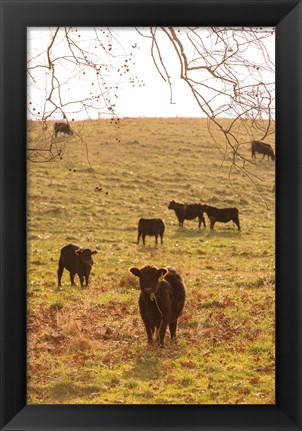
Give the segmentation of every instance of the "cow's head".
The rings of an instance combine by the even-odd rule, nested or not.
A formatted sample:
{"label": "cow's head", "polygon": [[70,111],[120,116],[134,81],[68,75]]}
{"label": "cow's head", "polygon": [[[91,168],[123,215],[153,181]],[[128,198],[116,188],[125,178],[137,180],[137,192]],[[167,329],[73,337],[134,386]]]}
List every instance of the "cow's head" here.
{"label": "cow's head", "polygon": [[200,204],[200,209],[202,212],[206,212],[209,206],[205,204]]}
{"label": "cow's head", "polygon": [[130,272],[134,275],[139,278],[140,288],[144,295],[150,297],[151,293],[156,293],[159,283],[163,277],[168,271],[166,268],[158,268],[154,266],[147,265],[140,269],[135,267],[130,268]]}
{"label": "cow's head", "polygon": [[171,201],[170,202],[168,206],[168,209],[174,209],[176,204],[177,203],[173,200]]}
{"label": "cow's head", "polygon": [[84,265],[93,265],[93,262],[92,255],[97,254],[97,251],[92,251],[89,249],[82,248],[80,249],[75,250],[75,254],[81,257],[81,259]]}

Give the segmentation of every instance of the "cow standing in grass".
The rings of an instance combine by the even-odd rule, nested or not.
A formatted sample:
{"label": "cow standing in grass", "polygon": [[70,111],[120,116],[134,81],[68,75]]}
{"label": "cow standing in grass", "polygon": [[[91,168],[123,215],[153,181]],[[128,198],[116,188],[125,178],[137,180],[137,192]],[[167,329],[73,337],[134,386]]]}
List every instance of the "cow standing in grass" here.
{"label": "cow standing in grass", "polygon": [[210,221],[210,229],[213,229],[216,222],[220,222],[225,223],[232,221],[237,225],[239,231],[240,229],[239,212],[237,208],[223,208],[221,209],[207,205],[202,205],[203,209],[203,210],[207,215]]}
{"label": "cow standing in grass", "polygon": [[146,329],[148,342],[149,344],[153,344],[153,336],[157,331],[157,341],[160,346],[164,348],[164,339],[167,327],[169,325],[171,339],[176,337],[177,321],[183,310],[186,296],[186,291],[184,283],[181,277],[174,268],[169,266],[165,268],[158,268],[154,266],[147,265],[140,269],[135,267],[130,268],[130,272],[134,275],[139,278],[140,289],[139,304],[140,313]]}
{"label": "cow standing in grass", "polygon": [[145,239],[146,235],[152,236],[156,236],[155,237],[156,244],[158,244],[158,236],[160,236],[161,240],[161,245],[163,242],[163,237],[165,229],[165,225],[163,221],[163,220],[155,218],[151,219],[140,218],[138,224],[138,231],[137,244],[139,244],[140,237],[142,236],[143,245],[145,245]]}
{"label": "cow standing in grass", "polygon": [[97,254],[97,251],[92,251],[89,249],[80,247],[74,244],[68,244],[61,249],[57,273],[58,277],[58,286],[61,287],[61,278],[65,267],[69,271],[71,284],[73,287],[75,274],[78,274],[81,286],[82,288],[85,280],[86,286],[88,286],[89,277],[93,263],[92,255]]}
{"label": "cow standing in grass", "polygon": [[68,135],[72,135],[73,133],[72,129],[70,128],[69,124],[62,122],[55,122],[54,127],[55,138],[57,138],[57,134],[59,133],[63,133]]}
{"label": "cow standing in grass", "polygon": [[256,152],[260,153],[258,154],[263,154],[263,156],[262,161],[267,154],[268,159],[271,158],[274,162],[275,158],[275,155],[273,150],[270,144],[267,144],[263,142],[259,141],[252,141],[251,146],[252,158],[255,158],[256,160]]}
{"label": "cow standing in grass", "polygon": [[179,222],[179,227],[183,227],[184,220],[192,220],[198,217],[199,223],[198,227],[200,228],[202,222],[205,228],[206,226],[205,219],[203,215],[202,206],[201,204],[184,204],[178,203],[173,200],[168,204],[168,209],[170,209],[174,210]]}

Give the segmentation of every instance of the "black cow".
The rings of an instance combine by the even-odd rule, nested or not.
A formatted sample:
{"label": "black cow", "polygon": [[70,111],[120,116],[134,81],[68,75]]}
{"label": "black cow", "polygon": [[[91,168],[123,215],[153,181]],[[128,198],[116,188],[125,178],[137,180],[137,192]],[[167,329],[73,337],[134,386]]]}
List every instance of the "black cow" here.
{"label": "black cow", "polygon": [[150,219],[140,218],[138,224],[138,231],[137,244],[139,244],[140,237],[142,236],[142,240],[144,245],[145,245],[145,239],[146,235],[153,236],[155,236],[155,240],[157,245],[158,243],[158,236],[160,236],[161,240],[161,245],[163,242],[163,238],[165,227],[163,220],[154,218]]}
{"label": "black cow", "polygon": [[168,324],[171,338],[176,337],[177,322],[178,318],[182,313],[184,307],[186,295],[186,291],[184,283],[181,277],[174,268],[170,267],[162,268],[147,265],[140,269],[134,267],[130,269],[130,272],[139,278],[140,287],[139,306],[141,316],[144,323],[147,334],[148,343],[152,344],[155,331],[157,332],[157,339],[158,343],[162,348],[164,345],[164,338]]}
{"label": "black cow", "polygon": [[55,138],[59,132],[61,133],[64,133],[68,135],[72,135],[73,133],[72,129],[70,128],[69,124],[62,122],[55,122],[54,127]]}
{"label": "black cow", "polygon": [[239,216],[239,212],[237,208],[225,208],[221,209],[207,205],[202,205],[203,209],[203,210],[207,215],[209,217],[210,223],[210,228],[213,229],[216,222],[221,222],[225,223],[230,221],[232,220],[237,226],[239,231],[240,229]]}
{"label": "black cow", "polygon": [[70,274],[71,285],[74,286],[74,280],[75,274],[78,274],[81,286],[82,288],[83,286],[84,277],[85,279],[86,286],[88,286],[88,281],[91,270],[93,263],[92,255],[97,253],[97,251],[92,251],[89,249],[80,247],[74,244],[69,244],[64,246],[61,250],[57,273],[58,277],[58,286],[61,286],[61,280],[64,268],[68,270]]}
{"label": "black cow", "polygon": [[179,222],[179,227],[183,227],[184,220],[192,220],[198,217],[199,223],[198,227],[200,228],[202,222],[205,228],[206,226],[205,219],[203,215],[202,206],[201,204],[184,204],[178,203],[173,200],[168,204],[168,209],[170,209],[174,210]]}
{"label": "black cow", "polygon": [[252,141],[251,146],[252,158],[255,158],[256,160],[256,152],[257,152],[264,155],[262,159],[267,155],[268,159],[271,158],[274,162],[275,158],[275,155],[273,150],[270,144],[267,144],[263,142],[259,141]]}

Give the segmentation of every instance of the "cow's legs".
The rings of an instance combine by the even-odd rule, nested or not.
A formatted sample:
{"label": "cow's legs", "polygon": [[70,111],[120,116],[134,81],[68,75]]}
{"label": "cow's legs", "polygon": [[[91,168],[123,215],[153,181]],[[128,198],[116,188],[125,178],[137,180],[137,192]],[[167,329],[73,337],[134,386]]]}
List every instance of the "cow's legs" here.
{"label": "cow's legs", "polygon": [[158,235],[155,235],[155,239],[157,245],[158,243]]}
{"label": "cow's legs", "polygon": [[142,234],[143,245],[145,245],[145,240],[146,234]]}
{"label": "cow's legs", "polygon": [[141,236],[141,232],[139,232],[138,235],[137,240],[137,244],[139,244],[139,241]]}
{"label": "cow's legs", "polygon": [[80,281],[81,287],[83,287],[84,281],[84,276],[83,275],[79,275],[79,279]]}
{"label": "cow's legs", "polygon": [[203,223],[204,227],[206,227],[205,220],[204,216],[202,215],[203,216],[199,216],[199,229],[201,227],[201,223]]}
{"label": "cow's legs", "polygon": [[240,229],[240,227],[239,218],[235,218],[233,219],[232,219],[235,224],[237,225],[239,231]]}
{"label": "cow's legs", "polygon": [[214,227],[216,220],[212,219],[210,221],[210,229],[212,230]]}
{"label": "cow's legs", "polygon": [[175,337],[176,337],[176,336],[177,320],[177,319],[174,321],[169,323],[169,327],[171,339]]}
{"label": "cow's legs", "polygon": [[61,280],[64,268],[61,258],[59,261],[58,272],[57,270],[58,282],[58,286],[61,286]]}
{"label": "cow's legs", "polygon": [[163,233],[160,235],[161,239],[161,244],[163,244]]}
{"label": "cow's legs", "polygon": [[158,344],[161,346],[159,347],[164,347],[164,339],[168,322],[162,321],[159,332],[158,339]]}
{"label": "cow's legs", "polygon": [[144,321],[144,323],[147,335],[148,344],[151,345],[153,344],[153,331],[151,327],[148,323]]}
{"label": "cow's legs", "polygon": [[178,216],[179,226],[179,227],[183,227],[183,225],[184,219],[179,217]]}
{"label": "cow's legs", "polygon": [[85,275],[85,283],[86,287],[88,287],[89,275]]}
{"label": "cow's legs", "polygon": [[74,281],[75,273],[70,272],[70,277],[71,285],[73,286],[74,285]]}

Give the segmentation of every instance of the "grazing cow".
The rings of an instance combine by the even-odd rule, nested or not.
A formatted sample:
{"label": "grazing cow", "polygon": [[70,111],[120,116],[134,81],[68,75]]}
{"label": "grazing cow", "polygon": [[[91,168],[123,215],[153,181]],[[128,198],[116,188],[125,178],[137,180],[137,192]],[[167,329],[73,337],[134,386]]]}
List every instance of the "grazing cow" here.
{"label": "grazing cow", "polygon": [[174,268],[169,266],[165,268],[158,268],[154,266],[147,265],[139,269],[135,267],[130,268],[130,272],[139,278],[140,288],[139,305],[140,313],[146,329],[148,342],[149,344],[153,344],[153,336],[156,330],[158,344],[164,348],[164,338],[168,324],[171,338],[176,337],[177,320],[182,313],[184,307],[186,295],[186,291],[184,283],[181,277]]}
{"label": "grazing cow", "polygon": [[160,236],[161,240],[161,245],[163,242],[163,238],[165,227],[165,226],[164,222],[160,219],[150,219],[140,218],[138,224],[138,231],[137,244],[139,244],[140,237],[142,236],[142,240],[144,245],[145,245],[145,239],[146,235],[152,236],[156,236],[155,237],[156,244],[158,244],[158,235]]}
{"label": "grazing cow", "polygon": [[239,216],[239,212],[237,208],[225,208],[221,209],[207,205],[202,205],[203,209],[203,210],[207,215],[209,217],[210,223],[210,228],[213,229],[216,222],[221,222],[225,223],[230,221],[232,220],[237,226],[239,231],[240,229]]}
{"label": "grazing cow", "polygon": [[91,270],[93,263],[92,255],[97,253],[97,251],[92,251],[89,249],[80,247],[74,244],[68,244],[61,249],[60,257],[59,261],[57,274],[58,276],[58,286],[61,286],[61,280],[64,268],[68,270],[70,274],[71,285],[74,286],[74,280],[75,274],[78,274],[81,286],[82,288],[83,286],[84,277],[85,279],[86,286],[88,286],[88,281]]}
{"label": "grazing cow", "polygon": [[270,144],[267,144],[263,142],[259,141],[252,141],[251,145],[252,157],[256,159],[256,152],[263,154],[263,160],[266,155],[267,155],[268,159],[271,158],[274,162],[275,158],[275,155],[273,150]]}
{"label": "grazing cow", "polygon": [[54,127],[55,138],[59,132],[61,133],[64,133],[68,135],[72,135],[73,133],[72,129],[70,128],[69,124],[62,122],[55,122]]}
{"label": "grazing cow", "polygon": [[199,223],[198,227],[200,228],[202,222],[205,228],[206,226],[205,219],[203,215],[202,206],[201,204],[184,204],[178,203],[173,200],[168,204],[168,209],[170,209],[174,210],[179,222],[179,227],[183,227],[183,224],[184,220],[192,220],[198,217]]}

